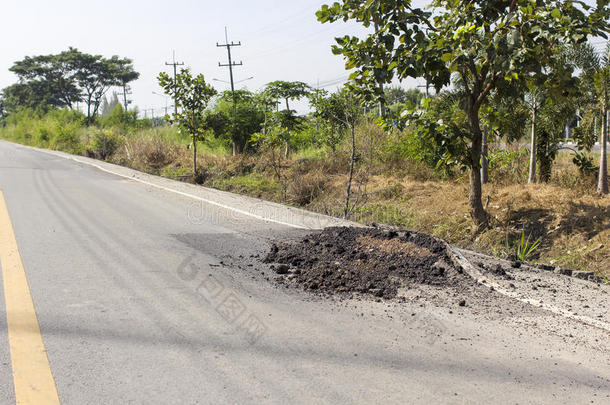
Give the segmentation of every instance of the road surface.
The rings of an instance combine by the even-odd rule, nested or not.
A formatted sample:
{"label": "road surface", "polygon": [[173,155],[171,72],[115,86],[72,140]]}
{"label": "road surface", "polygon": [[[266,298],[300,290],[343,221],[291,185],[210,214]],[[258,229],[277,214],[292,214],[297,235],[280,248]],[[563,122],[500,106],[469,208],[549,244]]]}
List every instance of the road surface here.
{"label": "road surface", "polygon": [[189,197],[196,187],[148,177],[147,183],[132,180],[127,169],[116,168],[121,177],[80,162],[0,141],[0,250],[4,272],[0,294],[0,403],[126,404],[395,403],[511,403],[608,403],[610,399],[609,333],[498,297],[483,305],[431,304],[421,300],[382,302],[357,299],[337,301],[274,285],[272,273],[253,256],[264,254],[273,239],[303,235],[300,213],[271,223],[247,212],[271,212],[269,206],[232,196],[226,204]]}

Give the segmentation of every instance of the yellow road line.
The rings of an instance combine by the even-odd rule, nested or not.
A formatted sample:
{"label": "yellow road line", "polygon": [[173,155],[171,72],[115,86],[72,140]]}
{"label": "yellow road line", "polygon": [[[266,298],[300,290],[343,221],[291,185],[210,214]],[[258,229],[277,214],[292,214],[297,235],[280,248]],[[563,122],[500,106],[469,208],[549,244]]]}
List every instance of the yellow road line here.
{"label": "yellow road line", "polygon": [[8,331],[16,403],[26,405],[38,405],[59,404],[59,398],[40,330],[38,321],[25,272],[3,193],[0,189],[0,260],[4,283]]}

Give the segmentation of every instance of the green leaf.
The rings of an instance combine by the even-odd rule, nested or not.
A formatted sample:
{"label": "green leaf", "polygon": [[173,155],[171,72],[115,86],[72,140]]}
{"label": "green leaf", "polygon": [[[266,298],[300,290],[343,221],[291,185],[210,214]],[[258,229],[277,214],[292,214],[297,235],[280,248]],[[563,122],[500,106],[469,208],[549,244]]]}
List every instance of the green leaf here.
{"label": "green leaf", "polygon": [[551,15],[553,18],[558,19],[561,17],[561,11],[557,8],[556,8],[552,10]]}

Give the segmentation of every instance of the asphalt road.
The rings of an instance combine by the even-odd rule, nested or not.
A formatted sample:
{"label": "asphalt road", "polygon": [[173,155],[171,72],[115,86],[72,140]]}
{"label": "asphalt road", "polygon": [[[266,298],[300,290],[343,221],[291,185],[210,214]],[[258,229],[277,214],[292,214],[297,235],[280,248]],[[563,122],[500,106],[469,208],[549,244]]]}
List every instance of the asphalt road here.
{"label": "asphalt road", "polygon": [[[580,403],[608,403],[610,396],[610,359],[607,332],[499,298],[490,305],[461,307],[413,300],[402,303],[355,299],[337,302],[274,285],[272,273],[253,256],[265,253],[272,239],[298,236],[308,231],[297,228],[307,222],[298,211],[273,223],[246,212],[273,212],[278,207],[209,191],[206,201],[215,198],[222,203],[212,204],[186,195],[196,188],[147,176],[148,184],[128,179],[130,171],[117,168],[124,178],[75,161],[0,141],[0,185],[17,242],[58,397],[63,404],[378,403]],[[25,332],[7,322],[7,310],[22,294],[6,279],[0,293],[0,404],[15,404],[15,383],[36,389],[42,374],[16,368],[10,353],[28,342],[17,338]],[[152,182],[182,192],[178,194],[153,186]],[[241,207],[230,211],[223,206],[230,204]],[[37,363],[30,367],[45,368],[45,364]]]}

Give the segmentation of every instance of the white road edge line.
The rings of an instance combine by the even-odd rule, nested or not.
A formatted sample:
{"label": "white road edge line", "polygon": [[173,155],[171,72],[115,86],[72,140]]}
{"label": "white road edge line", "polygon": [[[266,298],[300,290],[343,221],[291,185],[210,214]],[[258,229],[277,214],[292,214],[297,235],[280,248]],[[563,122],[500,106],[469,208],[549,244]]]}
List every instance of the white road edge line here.
{"label": "white road edge line", "polygon": [[36,148],[35,150],[55,156],[92,166],[104,172],[117,176],[131,180],[166,191],[204,202],[218,207],[260,220],[274,223],[299,229],[306,229],[313,230],[319,228],[311,228],[261,216],[254,213],[220,203],[201,197],[159,185],[137,178],[115,172],[104,168],[94,163],[81,160],[72,156],[65,156],[48,151]]}

